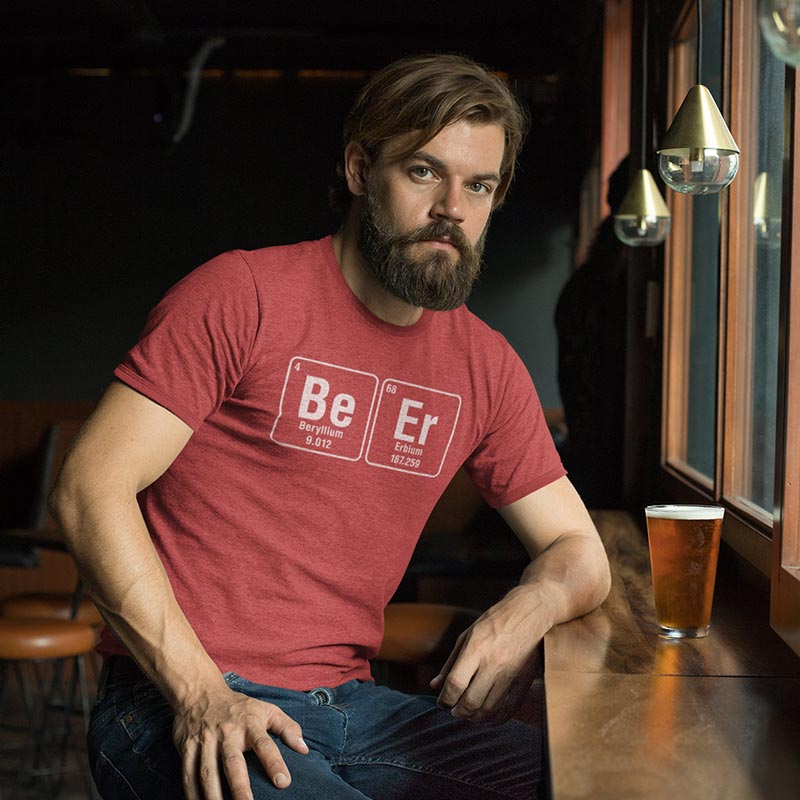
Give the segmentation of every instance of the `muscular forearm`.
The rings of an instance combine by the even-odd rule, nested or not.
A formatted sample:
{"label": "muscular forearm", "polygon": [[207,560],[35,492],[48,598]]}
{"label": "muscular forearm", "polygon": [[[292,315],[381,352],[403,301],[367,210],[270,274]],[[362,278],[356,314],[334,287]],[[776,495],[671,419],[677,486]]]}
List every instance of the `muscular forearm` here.
{"label": "muscular forearm", "polygon": [[462,636],[431,687],[440,690],[439,703],[452,709],[456,716],[475,719],[502,718],[512,713],[524,696],[537,669],[537,648],[543,637],[553,626],[591,611],[603,601],[610,587],[607,557],[590,517],[570,483],[564,478],[500,510],[502,515],[522,541],[531,557],[519,584],[488,610]]}
{"label": "muscular forearm", "polygon": [[511,592],[511,596],[526,597],[538,608],[544,633],[554,626],[590,612],[601,604],[607,596],[610,586],[610,578],[606,554],[596,535],[577,533],[565,533],[535,557],[523,573],[519,586]]}
{"label": "muscular forearm", "polygon": [[276,788],[288,787],[292,777],[269,731],[298,753],[308,753],[299,725],[276,706],[232,691],[201,643],[178,604],[143,519],[135,496],[155,481],[169,468],[191,436],[191,429],[170,412],[118,382],[109,387],[66,460],[51,498],[51,509],[59,521],[82,577],[104,617],[144,672],[168,699],[175,713],[172,725],[173,741],[181,757],[183,789],[187,800],[222,800],[222,785],[226,781],[235,800],[253,800],[244,753],[253,749]]}
{"label": "muscular forearm", "polygon": [[205,690],[224,687],[222,676],[204,649],[176,601],[165,572],[152,544],[134,494],[96,481],[91,487],[67,474],[63,476],[51,499],[51,505],[61,525],[69,548],[87,588],[105,619],[148,677],[158,686],[174,707],[190,703]]}

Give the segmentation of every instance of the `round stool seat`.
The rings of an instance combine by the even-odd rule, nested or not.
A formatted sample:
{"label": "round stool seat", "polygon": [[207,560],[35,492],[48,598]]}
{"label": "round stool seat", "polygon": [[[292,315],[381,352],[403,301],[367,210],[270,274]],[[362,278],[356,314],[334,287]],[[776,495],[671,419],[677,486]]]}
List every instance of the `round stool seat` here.
{"label": "round stool seat", "polygon": [[[16,595],[6,598],[0,605],[0,617],[8,619],[58,619],[67,620],[71,619],[72,605],[72,595],[64,593],[30,593]],[[79,606],[75,619],[94,625],[100,625],[104,622],[99,612],[89,597],[82,597]]]}
{"label": "round stool seat", "polygon": [[95,643],[95,631],[88,623],[71,620],[29,620],[0,619],[0,660],[54,659],[73,657],[91,652]]}

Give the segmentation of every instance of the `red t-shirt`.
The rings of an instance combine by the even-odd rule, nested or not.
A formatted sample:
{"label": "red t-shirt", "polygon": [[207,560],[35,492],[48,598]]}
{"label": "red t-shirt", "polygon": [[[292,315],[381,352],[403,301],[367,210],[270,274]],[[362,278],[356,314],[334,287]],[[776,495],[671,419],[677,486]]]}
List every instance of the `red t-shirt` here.
{"label": "red t-shirt", "polygon": [[[427,516],[456,471],[463,463],[487,501],[496,508],[514,501],[564,475],[528,372],[503,337],[462,307],[450,312],[425,312],[416,324],[403,328],[383,322],[358,301],[344,281],[329,238],[295,245],[226,253],[205,264],[174,286],[150,315],[141,338],[114,373],[121,381],[174,413],[195,431],[166,474],[139,495],[140,506],[181,608],[217,666],[260,683],[300,690],[371,677],[368,663],[382,641],[383,609],[399,584]],[[100,652],[124,652],[112,634],[106,630]]]}

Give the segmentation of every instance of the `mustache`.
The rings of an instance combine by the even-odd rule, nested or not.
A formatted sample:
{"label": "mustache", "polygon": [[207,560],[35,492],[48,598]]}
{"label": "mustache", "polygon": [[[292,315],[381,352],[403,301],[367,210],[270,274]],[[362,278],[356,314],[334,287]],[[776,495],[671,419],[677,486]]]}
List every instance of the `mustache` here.
{"label": "mustache", "polygon": [[472,251],[472,247],[465,233],[457,226],[445,220],[437,220],[415,229],[398,237],[398,243],[402,246],[429,240],[446,238],[464,255]]}

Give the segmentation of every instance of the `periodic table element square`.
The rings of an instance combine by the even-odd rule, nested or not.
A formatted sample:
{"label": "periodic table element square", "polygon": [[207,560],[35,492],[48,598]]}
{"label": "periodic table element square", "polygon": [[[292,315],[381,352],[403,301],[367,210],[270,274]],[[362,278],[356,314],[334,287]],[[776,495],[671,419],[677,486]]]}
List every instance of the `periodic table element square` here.
{"label": "periodic table element square", "polygon": [[376,375],[332,364],[300,357],[293,357],[288,366],[278,414],[269,437],[280,445],[335,458],[357,461],[362,455],[379,381]]}
{"label": "periodic table element square", "polygon": [[433,478],[439,475],[454,435],[461,407],[461,399],[459,395],[388,378],[382,385],[366,455],[366,462],[374,466]]}

